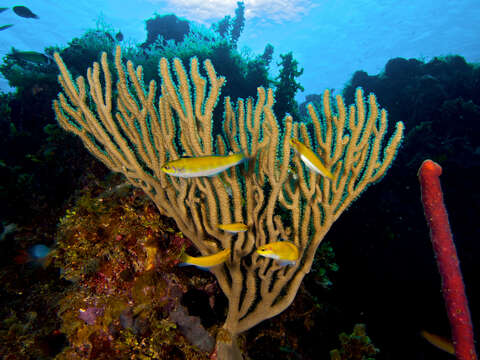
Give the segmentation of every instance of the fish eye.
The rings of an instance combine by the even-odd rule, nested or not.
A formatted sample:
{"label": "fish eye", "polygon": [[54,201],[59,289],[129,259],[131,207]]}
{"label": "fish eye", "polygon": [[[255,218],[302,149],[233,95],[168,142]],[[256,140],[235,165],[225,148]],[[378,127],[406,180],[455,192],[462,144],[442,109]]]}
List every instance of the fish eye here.
{"label": "fish eye", "polygon": [[169,170],[171,168],[167,165],[163,165],[165,166],[163,167],[165,170]]}

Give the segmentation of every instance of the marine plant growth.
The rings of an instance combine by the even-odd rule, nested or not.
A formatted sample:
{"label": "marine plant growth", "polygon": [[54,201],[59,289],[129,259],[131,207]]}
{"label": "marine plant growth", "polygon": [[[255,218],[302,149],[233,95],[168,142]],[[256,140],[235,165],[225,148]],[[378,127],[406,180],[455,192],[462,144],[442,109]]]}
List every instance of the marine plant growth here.
{"label": "marine plant growth", "polygon": [[[50,100],[61,90],[57,81],[57,68],[52,54],[59,50],[73,77],[84,74],[93,61],[98,60],[98,54],[103,51],[107,53],[109,64],[114,62],[115,45],[121,44],[126,58],[143,67],[145,78],[158,80],[158,58],[163,57],[181,57],[187,65],[190,57],[195,55],[202,61],[208,58],[213,59],[222,73],[229,74],[229,82],[223,88],[223,95],[235,97],[255,96],[257,86],[268,86],[270,82],[268,75],[268,66],[274,48],[268,45],[266,53],[260,56],[252,56],[236,49],[232,42],[237,41],[244,24],[242,9],[240,3],[233,18],[229,19],[226,33],[220,34],[216,28],[211,30],[173,15],[158,15],[146,21],[148,35],[145,42],[148,46],[137,46],[119,37],[119,32],[100,19],[96,27],[73,39],[63,48],[56,46],[47,47],[43,52],[11,50],[2,60],[0,72],[17,91],[11,94],[0,94],[0,132],[5,135],[0,139],[0,174],[5,180],[0,188],[0,198],[6,205],[0,211],[3,221],[17,221],[22,218],[29,219],[36,213],[44,216],[44,208],[60,209],[63,201],[69,197],[82,180],[83,175],[89,173],[92,168],[86,170],[86,163],[98,170],[104,169],[98,163],[89,161],[89,156],[82,148],[81,144],[57,126]],[[219,106],[215,117],[222,118],[222,112]],[[177,28],[170,26],[178,23]],[[73,161],[64,161],[66,157]]]}
{"label": "marine plant growth", "polygon": [[[120,48],[117,47],[115,58],[117,85],[113,87],[111,70],[104,52],[100,64],[94,63],[87,73],[88,84],[82,76],[73,81],[59,54],[54,55],[60,70],[59,80],[64,92],[53,102],[57,118],[62,127],[80,137],[87,149],[113,171],[122,173],[131,184],[142,189],[155,203],[161,213],[173,218],[182,232],[202,255],[212,255],[228,248],[232,255],[223,263],[210,269],[229,301],[228,313],[224,324],[217,334],[216,356],[221,359],[241,359],[236,340],[237,336],[262,321],[280,313],[291,304],[304,276],[310,271],[317,248],[334,222],[368,185],[379,180],[393,161],[403,135],[403,125],[400,121],[387,145],[382,146],[387,127],[386,111],[379,111],[374,95],[368,96],[368,112],[361,88],[356,91],[356,104],[346,108],[340,95],[332,105],[329,90],[323,94],[323,118],[312,105],[308,108],[313,127],[309,128],[287,116],[281,129],[272,109],[274,101],[272,90],[258,89],[257,99],[238,100],[235,105],[227,96],[225,103],[221,135],[212,136],[213,115],[225,78],[217,75],[211,61],[204,61],[205,76],[200,71],[198,59],[192,57],[188,73],[180,61],[161,58],[159,68],[161,83],[158,91],[156,81],[144,84],[142,66],[136,67],[130,62],[123,66]],[[217,176],[184,178],[172,176],[162,170],[162,165],[186,155],[192,158],[215,155],[226,155],[230,152],[241,153],[248,159],[246,165],[235,166]],[[287,267],[257,253],[258,248],[286,239],[298,249],[299,258]],[[321,157],[315,160],[304,153],[297,157],[292,150],[293,138],[311,148]],[[222,231],[218,224],[242,223],[249,227],[247,231],[233,234]],[[331,175],[331,179],[310,170],[315,162],[321,162]],[[177,76],[172,76],[171,65]]]}
{"label": "marine plant growth", "polygon": [[183,275],[176,266],[182,253],[191,246],[188,240],[174,230],[172,222],[160,215],[152,203],[140,189],[132,189],[129,184],[114,176],[104,183],[91,184],[83,190],[74,207],[70,208],[60,221],[57,234],[55,265],[62,269],[62,277],[73,282],[66,290],[58,304],[58,314],[63,322],[60,331],[67,336],[68,345],[57,355],[57,359],[129,359],[133,356],[144,358],[174,359],[184,356],[189,359],[207,359],[206,353],[213,350],[214,340],[200,323],[197,317],[190,316],[181,302],[189,289],[215,288],[213,276],[201,279],[197,276]]}

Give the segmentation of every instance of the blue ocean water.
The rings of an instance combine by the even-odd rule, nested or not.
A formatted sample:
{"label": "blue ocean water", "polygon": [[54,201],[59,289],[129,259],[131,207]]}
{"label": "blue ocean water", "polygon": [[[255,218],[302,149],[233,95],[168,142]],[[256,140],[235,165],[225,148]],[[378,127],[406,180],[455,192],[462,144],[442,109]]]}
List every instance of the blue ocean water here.
{"label": "blue ocean water", "polygon": [[[256,54],[261,54],[266,44],[271,43],[275,49],[273,64],[279,61],[279,55],[291,51],[305,72],[299,79],[306,91],[297,95],[298,100],[302,100],[306,94],[322,92],[326,87],[341,90],[355,70],[364,70],[373,75],[382,70],[386,62],[393,57],[418,58],[428,60],[435,56],[460,54],[469,62],[480,62],[480,48],[477,43],[480,36],[480,8],[477,0],[421,0],[413,1],[391,0],[327,0],[319,1],[297,0],[288,2],[277,0],[246,0],[245,4],[246,10],[246,25],[239,42],[239,48],[249,49]],[[122,31],[127,41],[139,44],[146,39],[145,21],[155,13],[161,14],[170,13],[209,26],[227,15],[233,15],[236,5],[236,0],[213,0],[209,1],[189,0],[170,0],[166,1],[146,0],[117,1],[109,0],[50,1],[25,1],[21,3],[38,15],[40,19],[28,19],[16,16],[11,10],[0,13],[0,25],[13,23],[13,27],[0,32],[0,56],[5,55],[10,49],[42,51],[46,46],[64,45],[75,36],[79,36],[100,21]],[[6,89],[8,85],[5,79],[0,78],[0,89]],[[2,6],[20,5],[13,1],[3,1]]]}

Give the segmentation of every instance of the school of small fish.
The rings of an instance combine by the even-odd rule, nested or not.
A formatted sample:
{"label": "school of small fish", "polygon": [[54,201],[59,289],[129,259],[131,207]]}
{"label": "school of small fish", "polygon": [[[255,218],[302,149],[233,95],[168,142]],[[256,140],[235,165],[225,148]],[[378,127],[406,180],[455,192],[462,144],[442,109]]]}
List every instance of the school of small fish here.
{"label": "school of small fish", "polygon": [[[248,160],[244,153],[238,153],[223,156],[219,155],[192,157],[184,157],[165,163],[161,168],[163,172],[171,176],[187,178],[203,177],[208,176],[215,176],[227,170]],[[267,244],[257,248],[256,253],[261,256],[273,259],[281,266],[291,265],[295,265],[300,256],[298,247],[290,241],[279,241]],[[307,146],[298,140],[291,138],[290,143],[292,148],[309,169],[332,181],[334,177],[330,170],[328,170],[317,155]],[[230,253],[230,249],[224,249],[214,254],[205,256],[195,257],[184,254],[181,265],[193,265],[204,269],[208,269],[221,264],[228,260]],[[233,223],[229,224],[217,224],[218,229],[231,233],[240,233],[248,231],[248,225],[241,223]]]}
{"label": "school of small fish", "polygon": [[[33,51],[19,51],[13,48],[11,54],[7,54],[7,57],[12,59],[25,61],[31,63],[39,65],[48,65],[52,63],[52,57],[48,55],[39,52]],[[28,8],[25,6],[15,6],[11,8],[17,16],[29,19],[39,19],[39,16],[34,13]],[[124,37],[123,33],[120,31],[118,31],[114,38],[109,32],[105,32],[105,36],[113,42],[119,42],[123,41]],[[4,25],[0,25],[0,31],[4,31],[14,26],[14,24],[8,24]],[[10,9],[8,7],[0,7],[0,14]]]}
{"label": "school of small fish", "polygon": [[[16,15],[25,18],[39,19],[39,17],[28,8],[25,6],[14,6],[12,9]],[[0,31],[6,30],[7,29],[13,26],[13,24],[6,24],[8,25],[4,25],[0,26]],[[1,13],[9,9],[8,7],[0,7],[0,13]]]}

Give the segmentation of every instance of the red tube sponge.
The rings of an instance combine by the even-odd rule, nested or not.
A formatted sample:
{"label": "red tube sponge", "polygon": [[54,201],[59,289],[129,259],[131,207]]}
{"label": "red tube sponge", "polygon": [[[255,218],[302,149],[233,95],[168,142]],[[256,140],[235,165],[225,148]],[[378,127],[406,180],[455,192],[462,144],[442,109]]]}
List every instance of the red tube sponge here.
{"label": "red tube sponge", "polygon": [[473,336],[473,328],[456,250],[453,240],[446,209],[443,200],[443,196],[439,177],[443,169],[436,163],[431,160],[425,160],[420,167],[418,174],[421,188],[422,200],[426,219],[430,229],[430,235],[439,271],[442,281],[442,290],[451,326],[453,342],[457,359],[462,360],[477,360],[475,350]]}

